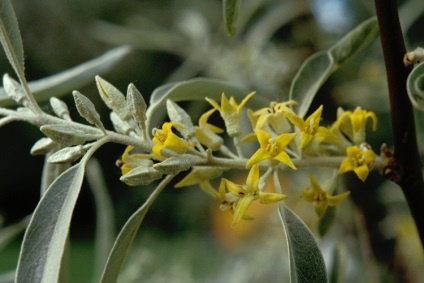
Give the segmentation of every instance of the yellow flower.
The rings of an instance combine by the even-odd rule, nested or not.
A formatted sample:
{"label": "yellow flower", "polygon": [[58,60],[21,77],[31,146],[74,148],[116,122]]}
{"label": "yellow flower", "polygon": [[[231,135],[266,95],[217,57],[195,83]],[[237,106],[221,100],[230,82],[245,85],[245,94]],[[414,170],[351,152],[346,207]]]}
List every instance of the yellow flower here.
{"label": "yellow flower", "polygon": [[233,205],[234,212],[233,225],[236,225],[239,221],[242,218],[246,219],[246,212],[249,207],[253,201],[259,199],[261,203],[268,204],[280,201],[288,197],[288,196],[282,194],[272,193],[266,193],[259,190],[259,166],[256,164],[251,167],[248,177],[247,176],[246,185],[242,186],[234,183],[226,179],[223,179],[228,190],[233,197],[239,198],[234,208]]}
{"label": "yellow flower", "polygon": [[293,112],[293,111],[289,109],[285,109],[284,112],[288,119],[299,129],[301,134],[299,147],[302,149],[308,145],[312,140],[316,136],[322,138],[328,137],[328,139],[332,139],[331,133],[327,128],[319,126],[320,121],[323,108],[322,104],[320,107],[305,120],[304,120]]}
{"label": "yellow flower", "polygon": [[365,146],[361,146],[361,148],[356,145],[346,148],[347,156],[341,164],[339,171],[340,174],[350,171],[354,171],[358,178],[364,181],[367,177],[375,159],[376,159],[376,155],[369,147]]}
{"label": "yellow flower", "polygon": [[172,132],[172,126],[183,127],[177,123],[173,122],[165,122],[162,127],[162,129],[153,129],[153,139],[154,145],[151,151],[160,159],[166,159],[166,157],[162,155],[161,150],[165,148],[176,152],[177,153],[182,154],[188,151],[190,148],[189,144],[184,140]]}
{"label": "yellow flower", "polygon": [[217,110],[219,111],[221,116],[224,120],[228,135],[231,137],[241,136],[242,130],[240,124],[241,111],[243,107],[247,102],[256,92],[252,92],[244,98],[240,104],[238,105],[233,97],[227,98],[224,93],[222,93],[221,100],[221,106],[215,101],[206,97],[205,99]]}
{"label": "yellow flower", "polygon": [[126,174],[133,169],[140,166],[144,166],[148,167],[153,165],[153,163],[150,158],[151,157],[150,155],[137,153],[131,154],[129,153],[135,148],[132,146],[127,146],[127,147],[122,155],[121,159],[117,161],[117,165],[121,168],[122,175]]}
{"label": "yellow flower", "polygon": [[290,142],[295,138],[295,134],[285,133],[274,138],[273,139],[269,133],[259,129],[255,130],[260,146],[260,148],[254,153],[246,164],[246,169],[264,160],[270,159],[279,161],[286,164],[293,169],[297,169],[296,168],[289,156],[285,151],[285,149]]}
{"label": "yellow flower", "polygon": [[278,103],[274,101],[270,103],[270,107],[266,107],[258,110],[254,112],[253,111],[249,112],[249,118],[251,119],[252,125],[254,129],[261,129],[267,131],[271,130],[278,134],[288,132],[292,129],[288,122],[283,110],[291,110],[287,107],[290,105],[296,105],[298,102],[291,100],[286,102]]}
{"label": "yellow flower", "polygon": [[[222,200],[221,196],[214,187],[210,184],[210,180],[222,176],[223,170],[219,168],[213,167],[209,167],[193,166],[192,171],[188,174],[179,182],[173,187],[178,188],[188,186],[199,185],[202,190],[211,196]],[[225,191],[225,185],[224,188]]]}
{"label": "yellow flower", "polygon": [[198,124],[200,125],[195,127],[196,133],[196,137],[200,143],[213,150],[219,150],[219,149],[223,143],[223,139],[219,136],[217,134],[225,132],[222,129],[213,125],[208,123],[207,121],[212,114],[217,110],[212,108],[211,110],[203,114],[200,118]]}
{"label": "yellow flower", "polygon": [[302,195],[305,200],[309,202],[315,202],[315,211],[318,216],[322,217],[327,209],[328,206],[336,206],[340,204],[351,192],[346,192],[332,197],[329,193],[322,189],[322,188],[319,184],[311,174],[309,174],[309,178],[312,186],[307,188],[303,191]]}
{"label": "yellow flower", "polygon": [[365,131],[368,119],[372,119],[372,128],[374,132],[377,127],[377,118],[374,112],[369,111],[361,109],[361,107],[357,107],[354,111],[346,111],[341,113],[338,118],[333,128],[337,128],[347,136],[353,143],[358,145],[364,142],[366,137]]}

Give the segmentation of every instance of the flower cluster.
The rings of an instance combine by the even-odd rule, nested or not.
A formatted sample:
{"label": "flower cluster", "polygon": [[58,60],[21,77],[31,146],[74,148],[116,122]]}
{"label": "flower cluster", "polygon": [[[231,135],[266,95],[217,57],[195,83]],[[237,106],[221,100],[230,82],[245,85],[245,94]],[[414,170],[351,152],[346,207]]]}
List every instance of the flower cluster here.
{"label": "flower cluster", "polygon": [[[278,189],[276,193],[266,192],[266,179],[282,170],[296,170],[301,167],[319,166],[319,160],[325,161],[333,157],[337,160],[330,166],[337,168],[340,174],[352,171],[364,182],[378,157],[366,142],[366,132],[367,122],[371,119],[373,131],[377,126],[377,118],[374,113],[358,108],[353,111],[338,110],[337,120],[329,126],[322,125],[323,106],[319,107],[306,118],[297,115],[293,108],[298,103],[294,101],[272,102],[268,106],[256,110],[246,109],[252,128],[251,132],[243,133],[246,126],[242,122],[243,109],[256,93],[252,92],[238,104],[234,97],[228,98],[223,92],[220,103],[210,98],[205,99],[213,108],[201,115],[197,126],[193,124],[188,113],[172,101],[167,102],[168,115],[171,121],[164,123],[160,129],[153,129],[152,137],[147,136],[146,143],[151,143],[151,152],[131,153],[133,147],[129,146],[125,151],[119,163],[123,175],[120,179],[130,185],[148,184],[166,175],[176,174],[182,171],[191,170],[175,187],[198,185],[206,192],[219,201],[221,210],[227,210],[233,213],[233,225],[237,224],[242,219],[253,219],[247,212],[251,203],[257,200],[265,204],[277,202],[287,198],[278,183],[274,185]],[[322,186],[310,175],[311,186],[305,189],[302,195],[304,200],[315,203],[315,210],[319,218],[323,216],[328,206],[337,206],[348,196],[349,191],[338,195],[332,195],[331,190]],[[237,184],[223,176],[230,169],[249,170],[245,184]],[[245,158],[245,151],[243,147],[248,147],[253,140],[259,145],[249,158]],[[209,121],[218,112],[224,123],[225,130]],[[233,139],[233,145],[227,147],[223,133]],[[212,180],[220,178],[220,182],[216,183]],[[274,182],[278,182],[278,178],[274,178]]]}

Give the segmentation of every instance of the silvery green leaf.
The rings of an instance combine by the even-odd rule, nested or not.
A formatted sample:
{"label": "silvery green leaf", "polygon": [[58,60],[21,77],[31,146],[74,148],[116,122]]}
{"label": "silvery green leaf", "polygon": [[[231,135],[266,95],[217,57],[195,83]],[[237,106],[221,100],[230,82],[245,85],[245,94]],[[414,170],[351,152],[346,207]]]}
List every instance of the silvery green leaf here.
{"label": "silvery green leaf", "polygon": [[71,120],[70,115],[70,113],[67,104],[63,101],[55,97],[51,97],[50,100],[50,104],[55,114],[59,117],[66,120]]}
{"label": "silvery green leaf", "polygon": [[59,282],[59,274],[66,240],[68,237],[69,228],[74,207],[81,188],[85,170],[85,162],[81,162],[68,169],[51,185],[38,204],[33,215],[24,237],[18,263],[15,282],[19,283],[27,282],[40,283]]}
{"label": "silvery green leaf", "polygon": [[[48,101],[52,97],[57,97],[69,94],[72,90],[80,88],[92,82],[94,76],[98,74],[102,74],[109,71],[129,53],[130,49],[128,46],[120,46],[105,53],[98,57],[81,64],[77,66],[42,79],[28,83],[29,88],[35,97],[37,101],[42,102]],[[14,102],[6,95],[4,89],[0,89],[0,106],[3,107],[13,105]]]}
{"label": "silvery green leaf", "polygon": [[[230,84],[227,82],[213,79],[203,78],[197,78],[176,83],[170,83],[155,89],[150,98],[150,105],[147,111],[147,128],[150,129],[157,121],[158,112],[162,109],[168,99],[174,102],[183,101],[205,101],[205,96],[215,100],[220,100],[223,92],[229,96],[233,96],[237,101],[241,101],[245,97],[248,92],[244,89]],[[255,95],[248,101],[247,105],[259,107],[264,107],[269,105],[269,101],[265,98],[263,96]]]}
{"label": "silvery green leaf", "polygon": [[328,282],[324,260],[313,234],[300,218],[283,203],[280,203],[279,208],[279,216],[285,232],[288,248],[290,273],[291,283],[314,282]]}
{"label": "silvery green leaf", "polygon": [[180,173],[178,172],[189,170],[193,165],[197,165],[202,163],[206,160],[202,158],[201,157],[189,154],[181,154],[183,155],[174,156],[170,157],[159,163],[156,163],[153,167],[162,173],[166,175],[172,175]]}
{"label": "silvery green leaf", "polygon": [[146,116],[147,106],[144,99],[142,95],[135,86],[131,83],[128,87],[127,92],[127,101],[128,107],[132,115],[132,116],[137,123],[143,127],[145,126],[145,123],[147,118]]}
{"label": "silvery green leaf", "polygon": [[151,167],[143,166],[138,166],[130,171],[126,174],[122,176],[121,176],[120,180],[128,185],[132,186],[147,185],[151,183],[156,180],[160,179],[163,175],[163,173]]}
{"label": "silvery green leaf", "polygon": [[79,127],[75,126],[71,124],[55,124],[51,125],[45,125],[40,127],[40,129],[45,135],[61,145],[68,146],[76,145],[85,143],[86,141],[95,140],[101,138],[103,135],[99,133],[95,133],[91,131],[84,131]]}
{"label": "silvery green leaf", "polygon": [[55,152],[51,155],[49,157],[47,160],[50,163],[71,163],[77,160],[83,156],[87,151],[92,144],[88,144],[90,145],[78,145],[64,148]]}
{"label": "silvery green leaf", "polygon": [[25,234],[20,252],[16,274],[15,282],[18,283],[24,282],[39,283],[59,282],[59,277],[62,266],[62,260],[65,249],[74,208],[80,191],[84,176],[87,162],[94,152],[109,139],[101,139],[87,153],[80,162],[68,169],[57,178],[50,186],[39,202],[33,214]]}
{"label": "silvery green leaf", "polygon": [[96,110],[94,104],[85,96],[79,92],[74,90],[72,94],[74,98],[75,104],[80,115],[84,118],[90,123],[96,126],[101,130],[105,133],[106,131],[100,119],[100,116]]}
{"label": "silvery green leaf", "polygon": [[132,244],[143,220],[149,208],[163,189],[167,187],[167,186],[174,176],[167,176],[160,183],[141,207],[129,218],[120,232],[109,255],[107,262],[103,270],[101,281],[101,283],[115,283],[118,281],[118,277],[127,255]]}
{"label": "silvery green leaf", "polygon": [[422,62],[419,64],[412,70],[407,79],[407,89],[408,95],[412,104],[415,108],[419,110],[424,111],[424,62]]}
{"label": "silvery green leaf", "polygon": [[195,129],[192,121],[191,118],[187,112],[175,103],[172,101],[168,99],[166,103],[168,115],[170,119],[172,122],[176,122],[182,126],[184,127],[176,127],[176,128],[187,141],[196,135]]}
{"label": "silvery green leaf", "polygon": [[31,155],[44,155],[50,152],[50,151],[56,147],[57,143],[52,140],[52,139],[46,137],[42,137],[44,138],[39,139],[32,147],[30,151]]}
{"label": "silvery green leaf", "polygon": [[2,0],[0,7],[0,41],[2,45],[8,59],[13,68],[18,76],[20,80],[24,77],[24,54],[21,35],[19,29],[18,22],[12,5],[9,0]]}
{"label": "silvery green leaf", "polygon": [[289,99],[299,102],[299,105],[293,107],[295,111],[300,117],[304,117],[308,110],[311,104],[313,99],[320,88],[328,78],[334,72],[351,57],[371,43],[378,34],[378,26],[376,18],[372,17],[362,23],[356,28],[350,32],[341,39],[327,51],[322,51],[313,55],[306,60],[299,69],[291,85],[289,95]]}
{"label": "silvery green leaf", "polygon": [[16,102],[21,105],[28,106],[28,101],[25,93],[21,85],[15,80],[7,74],[6,73],[3,77],[3,85],[6,92],[9,97],[10,97]]}
{"label": "silvery green leaf", "polygon": [[223,12],[224,22],[226,30],[228,36],[233,36],[236,32],[236,25],[238,14],[240,4],[240,0],[223,0]]}
{"label": "silvery green leaf", "polygon": [[97,87],[100,95],[102,99],[109,108],[113,111],[123,120],[128,120],[131,116],[125,97],[116,87],[99,76],[95,77]]}
{"label": "silvery green leaf", "polygon": [[119,116],[114,112],[111,112],[110,115],[110,119],[116,132],[117,132],[124,135],[128,135],[132,132],[134,132],[134,128],[129,124],[129,120],[125,121],[121,120]]}

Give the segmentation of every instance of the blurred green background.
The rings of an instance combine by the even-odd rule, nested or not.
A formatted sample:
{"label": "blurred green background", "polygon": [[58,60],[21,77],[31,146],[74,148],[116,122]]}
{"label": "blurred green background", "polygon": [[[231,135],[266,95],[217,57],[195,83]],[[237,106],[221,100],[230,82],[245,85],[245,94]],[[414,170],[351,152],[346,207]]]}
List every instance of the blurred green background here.
{"label": "blurred green background", "polygon": [[[113,70],[101,76],[125,92],[128,83],[134,83],[147,100],[154,89],[164,83],[202,76],[224,79],[274,100],[287,99],[290,82],[303,61],[314,52],[327,48],[351,29],[374,14],[372,1],[342,0],[292,1],[284,0],[242,0],[237,35],[233,38],[226,37],[222,22],[221,0],[167,0],[147,1],[77,0],[13,0],[23,39],[26,62],[26,74],[29,81],[40,79],[87,61],[118,45],[127,44],[135,48]],[[261,233],[282,234],[277,227],[268,228],[256,223],[241,231],[226,231],[215,211],[217,204],[196,188],[170,189],[164,191],[147,215],[141,231],[141,244],[136,247],[123,276],[127,282],[137,282],[141,277],[159,283],[167,276],[175,278],[175,282],[191,282],[192,278],[219,282],[225,272],[238,272],[233,278],[264,278],[260,271],[257,277],[250,277],[248,266],[255,266],[255,260],[274,260],[261,272],[275,270],[267,275],[273,283],[279,278],[278,263],[284,263],[283,235],[272,237],[274,242],[261,254],[257,250],[263,243]],[[390,129],[384,67],[378,40],[372,46],[357,56],[328,80],[316,98],[312,107],[325,103],[324,124],[336,118],[337,105],[353,109],[357,104],[376,112],[379,117],[378,133],[371,135],[370,142],[376,150],[384,142],[390,143]],[[30,147],[42,136],[37,128],[23,123],[13,123],[0,128],[1,163],[0,216],[4,226],[15,223],[32,212],[38,202],[41,173],[44,157],[29,155]],[[89,281],[92,267],[95,212],[93,195],[85,183],[75,211],[71,232],[71,274],[74,282]],[[116,213],[115,223],[118,230],[151,192],[152,188],[130,188],[119,181],[120,171],[114,164],[125,148],[119,145],[106,145],[94,155],[100,162],[109,193]],[[370,221],[386,223],[391,210],[405,210],[401,195],[374,173],[366,187],[374,202],[358,207]],[[412,1],[399,1],[408,49],[412,49],[423,43],[424,2]],[[21,237],[0,252],[0,271],[12,270],[16,263]],[[108,110],[99,99],[94,82],[78,90],[94,101],[106,127],[112,129],[108,116]],[[375,247],[377,265],[384,264],[385,255],[378,256],[389,244],[391,248],[396,236],[385,235],[381,247]],[[0,58],[0,73],[14,74],[3,53]],[[67,102],[73,118],[81,122],[70,95],[62,97]],[[353,203],[368,197],[360,193],[361,185],[357,183],[358,192],[353,192]],[[144,275],[138,274],[137,262],[151,270]],[[243,250],[247,243],[258,243],[250,254]],[[351,282],[361,282],[361,275],[351,275]],[[287,176],[288,182],[303,184],[294,177]],[[282,246],[277,258],[273,253],[275,246]],[[161,278],[155,271],[157,267],[164,272]],[[360,260],[352,265],[353,270],[362,264]],[[177,268],[168,261],[168,257],[177,262]],[[417,116],[418,124],[423,124],[421,116]],[[51,111],[47,104],[41,108]],[[222,266],[234,267],[226,271]],[[240,260],[231,262],[232,257]]]}

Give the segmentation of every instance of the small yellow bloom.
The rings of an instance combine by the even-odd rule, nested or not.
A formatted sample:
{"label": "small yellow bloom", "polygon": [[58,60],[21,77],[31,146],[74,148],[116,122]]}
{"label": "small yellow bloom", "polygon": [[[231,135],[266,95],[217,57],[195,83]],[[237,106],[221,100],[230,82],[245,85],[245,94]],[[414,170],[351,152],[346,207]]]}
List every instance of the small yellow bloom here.
{"label": "small yellow bloom", "polygon": [[239,199],[236,204],[234,208],[234,212],[233,225],[236,225],[239,221],[242,218],[246,219],[246,212],[249,207],[253,201],[259,199],[261,203],[267,204],[272,203],[283,200],[289,196],[281,194],[273,193],[266,193],[259,190],[259,166],[256,164],[251,167],[248,177],[247,176],[246,185],[242,186],[225,179],[225,184],[230,194]]}
{"label": "small yellow bloom", "polygon": [[301,134],[299,147],[302,149],[306,147],[312,140],[315,136],[332,138],[328,129],[324,127],[319,126],[322,114],[323,106],[321,105],[320,107],[305,120],[304,120],[293,112],[293,111],[289,109],[285,109],[284,112],[288,119],[299,129]]}
{"label": "small yellow bloom", "polygon": [[221,106],[215,101],[206,97],[205,99],[217,110],[219,111],[221,116],[224,120],[228,135],[231,137],[241,136],[242,130],[240,124],[241,111],[243,107],[247,102],[256,92],[252,92],[244,98],[240,104],[238,105],[234,98],[234,97],[227,98],[224,93],[222,93],[221,100]]}
{"label": "small yellow bloom", "polygon": [[200,125],[195,127],[196,133],[196,137],[200,143],[213,150],[219,150],[219,149],[223,143],[223,140],[218,134],[225,132],[220,128],[213,125],[207,122],[209,118],[217,109],[212,109],[204,114],[200,117],[198,124]]}
{"label": "small yellow bloom", "polygon": [[144,166],[148,167],[153,165],[153,161],[149,158],[152,156],[145,154],[136,153],[130,154],[130,152],[135,148],[132,146],[127,146],[127,147],[122,155],[121,159],[117,161],[117,165],[121,168],[122,175],[126,174],[133,169],[140,166]]}
{"label": "small yellow bloom", "polygon": [[293,169],[297,169],[296,168],[290,157],[285,151],[287,146],[294,138],[296,134],[284,133],[274,138],[273,139],[269,133],[259,129],[255,131],[260,147],[252,156],[246,164],[246,168],[248,168],[255,164],[268,159],[276,160],[280,162],[284,163]]}
{"label": "small yellow bloom", "polygon": [[364,181],[367,177],[374,161],[376,158],[376,154],[370,149],[366,146],[361,146],[361,148],[356,145],[350,147],[348,147],[346,151],[347,151],[347,156],[341,164],[339,171],[340,174],[350,171],[354,171],[358,178]]}
{"label": "small yellow bloom", "polygon": [[221,176],[223,172],[223,169],[218,168],[214,167],[208,167],[194,166],[191,172],[185,176],[182,180],[175,185],[175,188],[177,188],[199,184]]}
{"label": "small yellow bloom", "polygon": [[315,202],[315,211],[318,216],[322,217],[327,209],[328,206],[336,206],[340,204],[351,192],[347,192],[334,196],[332,196],[322,188],[319,184],[311,174],[309,174],[309,178],[312,186],[307,188],[303,191],[302,195],[305,200],[309,202]]}
{"label": "small yellow bloom", "polygon": [[267,131],[271,130],[278,134],[289,132],[291,130],[291,126],[288,122],[283,110],[291,110],[287,107],[290,105],[296,105],[298,102],[291,100],[286,102],[278,103],[274,101],[270,103],[270,107],[266,107],[253,112],[248,113],[252,123],[253,129],[261,129]]}
{"label": "small yellow bloom", "polygon": [[153,141],[155,145],[153,146],[152,151],[158,158],[162,159],[162,160],[167,158],[161,154],[161,149],[166,148],[176,152],[177,153],[182,154],[188,151],[190,148],[189,144],[184,140],[172,132],[172,126],[178,126],[183,127],[177,123],[173,122],[165,122],[162,127],[162,129],[153,129]]}
{"label": "small yellow bloom", "polygon": [[368,119],[372,119],[372,128],[374,132],[377,127],[377,117],[374,112],[364,110],[360,107],[358,107],[353,111],[346,111],[341,113],[332,128],[337,128],[347,136],[353,143],[358,145],[364,142],[366,137],[365,131]]}

